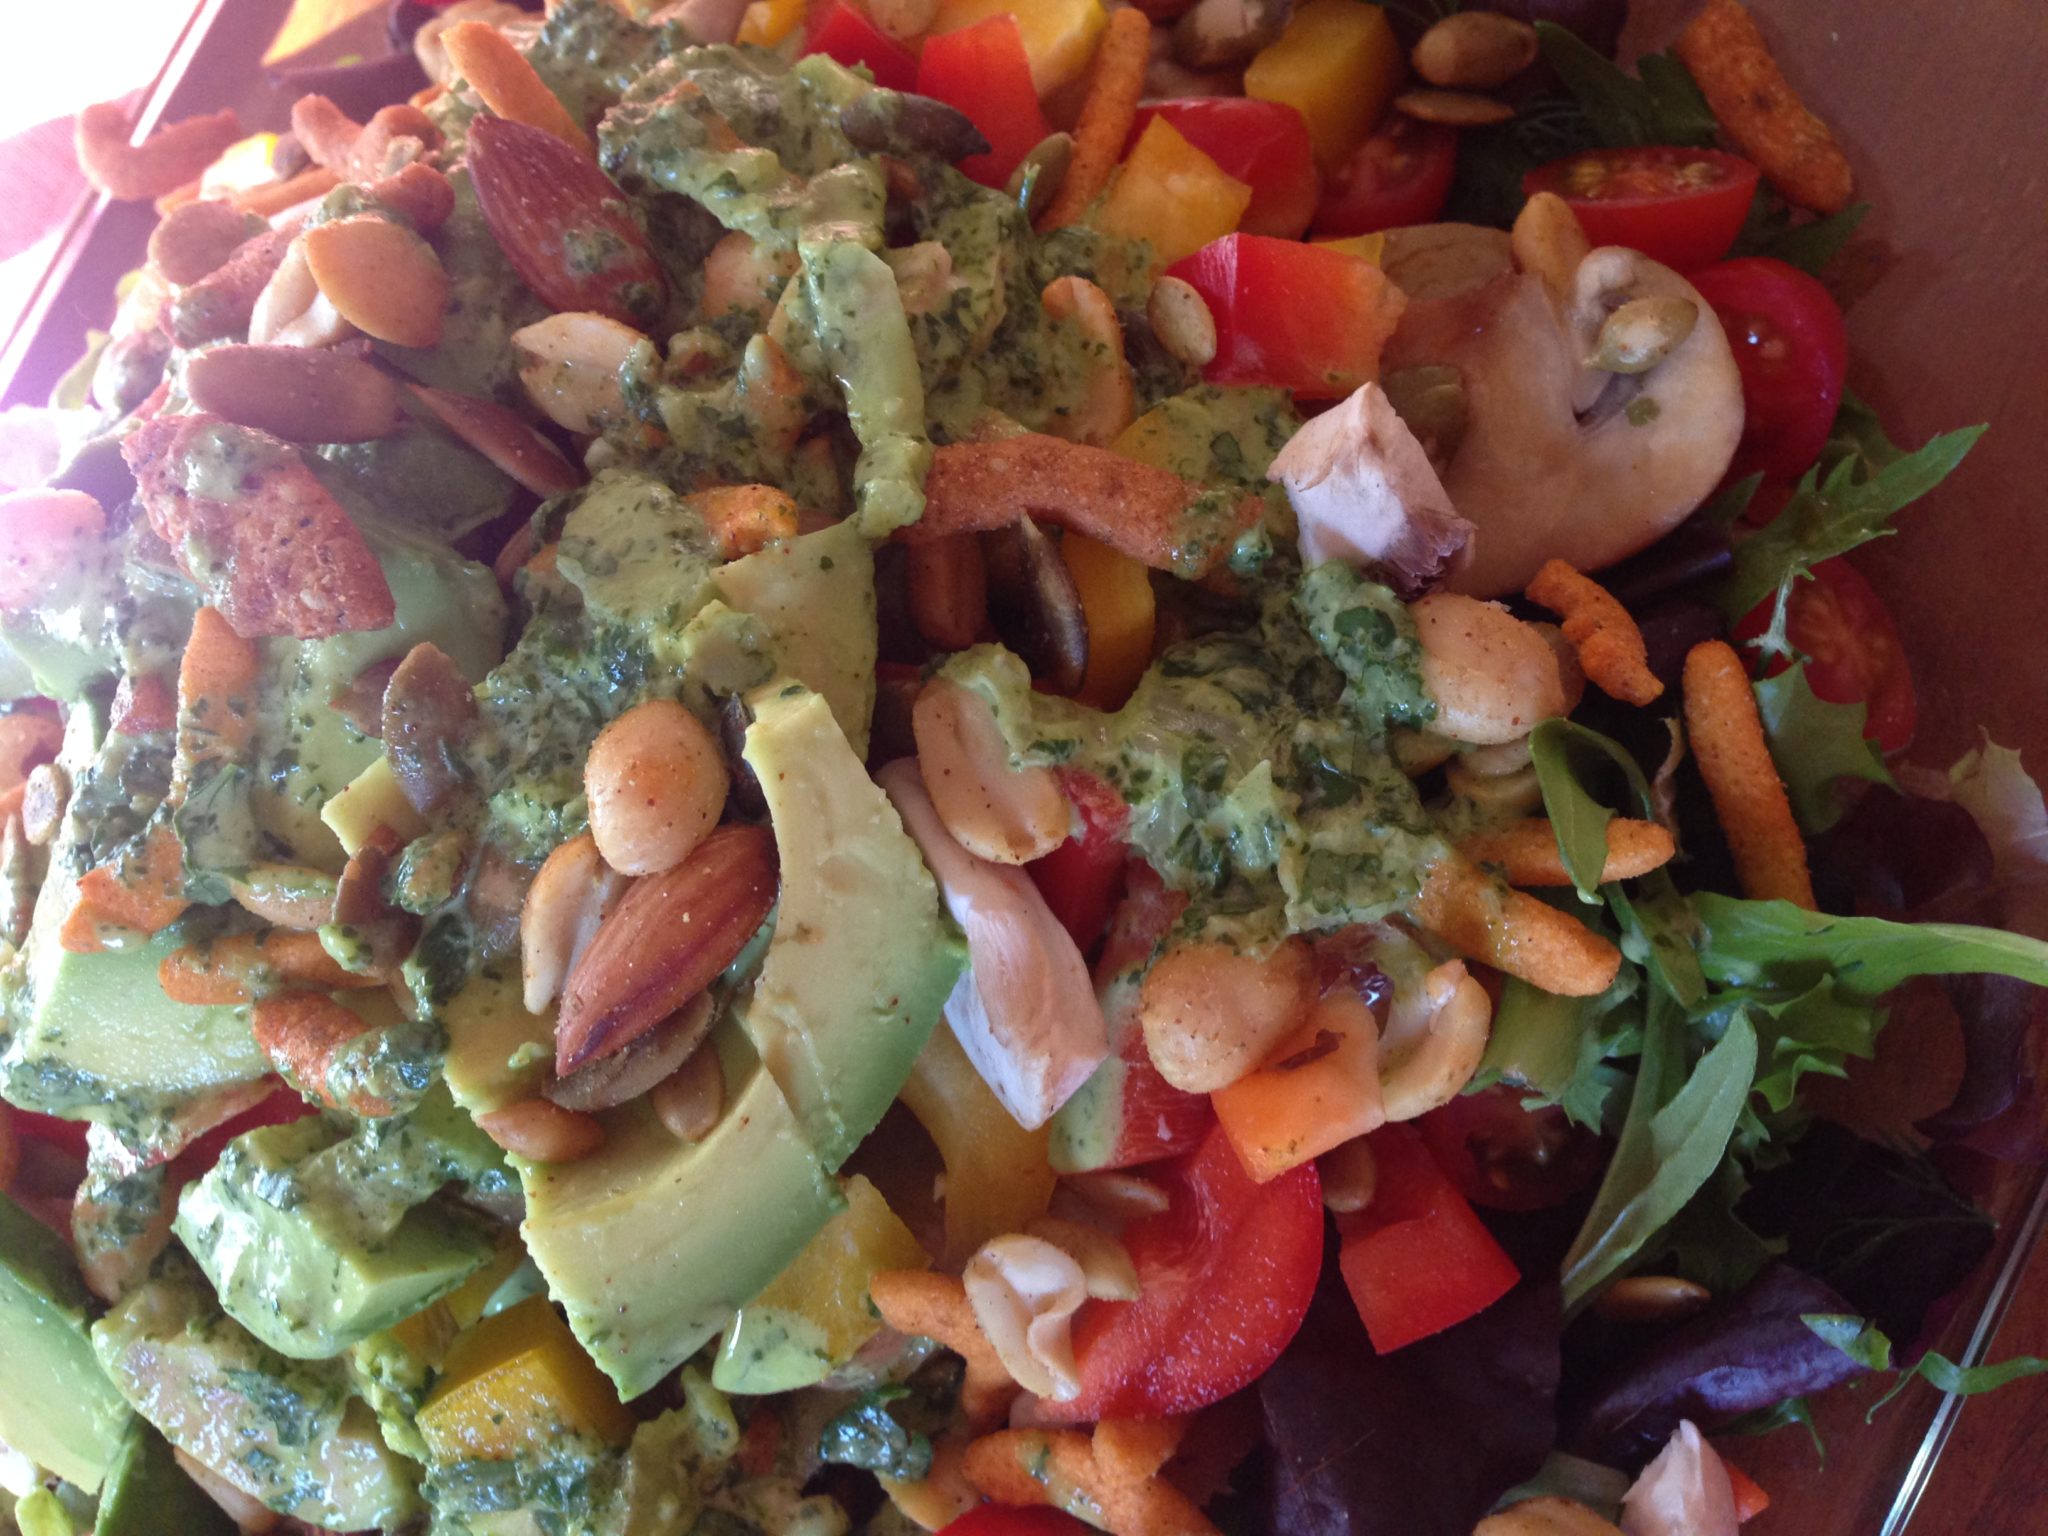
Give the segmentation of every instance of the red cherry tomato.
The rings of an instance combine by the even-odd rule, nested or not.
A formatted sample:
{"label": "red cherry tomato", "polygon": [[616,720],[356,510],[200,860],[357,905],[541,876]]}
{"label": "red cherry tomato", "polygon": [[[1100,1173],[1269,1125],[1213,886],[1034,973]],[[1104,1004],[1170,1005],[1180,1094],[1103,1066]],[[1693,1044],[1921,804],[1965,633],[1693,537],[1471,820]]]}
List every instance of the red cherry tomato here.
{"label": "red cherry tomato", "polygon": [[828,0],[825,5],[814,7],[806,29],[805,53],[822,53],[849,67],[866,65],[881,88],[908,92],[915,88],[918,74],[917,55],[876,26],[859,8],[845,0]]}
{"label": "red cherry tomato", "polygon": [[1317,237],[1345,237],[1429,222],[1437,217],[1447,200],[1456,167],[1457,130],[1396,116],[1389,126],[1370,137],[1330,179],[1315,212],[1312,230]]}
{"label": "red cherry tomato", "polygon": [[1839,406],[1846,373],[1847,339],[1841,311],[1822,283],[1791,265],[1769,258],[1741,258],[1691,273],[1691,281],[1718,315],[1740,370],[1746,415],[1743,434],[1728,475],[1735,480],[1760,471],[1770,480],[1795,480],[1816,460],[1826,443]]}
{"label": "red cherry tomato", "polygon": [[1690,271],[1724,257],[1742,229],[1757,188],[1759,169],[1740,157],[1709,149],[1649,146],[1590,150],[1542,166],[1523,177],[1524,196],[1549,190],[1571,205],[1593,246],[1626,245],[1681,271]]}
{"label": "red cherry tomato", "polygon": [[1126,150],[1154,117],[1162,117],[1230,176],[1252,187],[1252,198],[1237,226],[1247,233],[1297,239],[1306,230],[1317,206],[1319,185],[1307,123],[1298,110],[1286,104],[1241,97],[1217,97],[1149,103],[1140,106]]}
{"label": "red cherry tomato", "polygon": [[[1808,658],[1807,678],[1817,698],[1834,704],[1864,703],[1869,707],[1863,734],[1888,754],[1898,753],[1911,743],[1917,718],[1917,697],[1907,656],[1891,611],[1866,578],[1843,558],[1835,558],[1813,567],[1813,580],[1794,584],[1787,617],[1787,637],[1794,648]],[[1737,640],[1753,639],[1767,629],[1775,599],[1766,599],[1735,627]],[[1781,657],[1766,673],[1781,672],[1788,664]]]}
{"label": "red cherry tomato", "polygon": [[938,1536],[1092,1536],[1092,1529],[1072,1516],[1048,1507],[1025,1508],[996,1504],[982,1504],[942,1528]]}
{"label": "red cherry tomato", "polygon": [[1438,1165],[1472,1204],[1490,1209],[1525,1211],[1548,1209],[1564,1203],[1599,1176],[1603,1162],[1602,1142],[1592,1132],[1574,1125],[1560,1108],[1524,1109],[1522,1089],[1500,1086],[1459,1096],[1415,1122]]}
{"label": "red cherry tomato", "polygon": [[1373,1200],[1362,1212],[1339,1218],[1341,1272],[1376,1351],[1385,1354],[1466,1320],[1500,1299],[1517,1282],[1520,1272],[1435,1161],[1419,1132],[1405,1124],[1385,1125],[1368,1138],[1376,1166]]}
{"label": "red cherry tomato", "polygon": [[961,160],[959,170],[984,185],[1001,187],[1024,156],[1051,132],[1040,106],[1018,22],[1013,15],[999,14],[967,27],[925,39],[919,61],[916,91],[962,110],[989,141],[991,152]]}
{"label": "red cherry tomato", "polygon": [[1111,914],[1123,892],[1127,853],[1122,839],[1130,814],[1120,795],[1108,783],[1085,771],[1064,769],[1059,771],[1060,784],[1082,823],[1079,831],[1051,852],[1025,867],[1052,911],[1084,952],[1090,950],[1106,931]]}
{"label": "red cherry tomato", "polygon": [[1040,1404],[1046,1418],[1069,1422],[1180,1414],[1215,1403],[1263,1375],[1297,1332],[1312,1297],[1322,1262],[1325,1224],[1319,1181],[1311,1163],[1262,1185],[1250,1181],[1221,1129],[1213,1127],[1193,1154],[1153,1168],[1147,1176],[1169,1192],[1169,1210],[1131,1223],[1122,1234],[1139,1276],[1141,1295],[1132,1302],[1089,1301],[1075,1317],[1073,1336],[1082,1389],[1076,1400]]}

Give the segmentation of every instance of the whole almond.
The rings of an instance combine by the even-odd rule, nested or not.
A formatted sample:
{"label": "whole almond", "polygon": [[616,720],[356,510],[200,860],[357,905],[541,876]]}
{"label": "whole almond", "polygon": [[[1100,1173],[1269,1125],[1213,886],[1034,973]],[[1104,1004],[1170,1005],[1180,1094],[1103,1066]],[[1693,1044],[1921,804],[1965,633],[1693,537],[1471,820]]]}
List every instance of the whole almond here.
{"label": "whole almond", "polygon": [[569,1076],[558,1079],[544,1091],[547,1098],[565,1108],[588,1113],[601,1111],[642,1097],[677,1071],[705,1041],[718,1016],[712,993],[699,993],[682,1009],[616,1052],[594,1059]]}
{"label": "whole almond", "polygon": [[480,116],[471,123],[466,152],[478,205],[494,238],[527,286],[555,311],[591,311],[633,326],[647,326],[661,314],[666,294],[666,278],[625,198],[588,155],[541,128],[495,116]]}
{"label": "whole almond", "polygon": [[778,868],[774,839],[766,827],[732,826],[712,834],[673,870],[636,880],[607,917],[566,983],[557,1022],[557,1075],[565,1078],[588,1062],[618,1050],[650,1030],[711,983],[741,951],[766,918],[777,896]]}
{"label": "whole almond", "polygon": [[318,288],[343,318],[373,338],[404,347],[423,348],[438,344],[450,293],[449,281],[431,247],[409,227],[370,215],[359,215],[312,227],[301,238],[307,262]]}
{"label": "whole almond", "polygon": [[398,386],[383,370],[360,358],[338,352],[291,346],[226,345],[199,352],[188,361],[185,375],[187,390],[195,406],[290,441],[306,443],[348,443],[368,441],[390,435],[398,427]]}

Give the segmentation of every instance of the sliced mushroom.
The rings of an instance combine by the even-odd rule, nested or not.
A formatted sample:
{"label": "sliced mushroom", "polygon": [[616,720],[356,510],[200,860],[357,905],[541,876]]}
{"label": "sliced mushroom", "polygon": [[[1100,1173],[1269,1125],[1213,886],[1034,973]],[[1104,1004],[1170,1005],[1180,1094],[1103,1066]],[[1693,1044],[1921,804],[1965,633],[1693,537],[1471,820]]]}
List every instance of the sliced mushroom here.
{"label": "sliced mushroom", "polygon": [[1332,560],[1384,568],[1398,592],[1412,597],[1432,586],[1462,562],[1473,528],[1454,508],[1422,446],[1377,384],[1365,384],[1339,406],[1305,423],[1275,457],[1267,476],[1285,485],[1299,524],[1299,544],[1305,566]]}
{"label": "sliced mushroom", "polygon": [[1026,661],[1033,676],[1047,682],[1056,692],[1071,693],[1079,688],[1086,674],[1089,650],[1087,622],[1076,585],[1060,553],[1048,535],[1030,518],[1021,518],[1010,527],[984,535],[990,615],[1000,638]]}
{"label": "sliced mushroom", "polygon": [[875,774],[939,884],[947,908],[966,934],[971,964],[945,1005],[946,1018],[968,1057],[1012,1117],[1029,1130],[1044,1124],[1088,1079],[1108,1054],[1108,1029],[1080,951],[1024,871],[974,858],[948,834],[926,791],[916,762],[902,759]]}
{"label": "sliced mushroom", "polygon": [[840,109],[840,125],[855,148],[908,157],[928,154],[948,163],[990,151],[989,142],[968,116],[953,107],[926,97],[879,89],[868,91]]}
{"label": "sliced mushroom", "polygon": [[399,786],[415,810],[429,816],[469,787],[471,779],[461,751],[478,718],[474,689],[450,657],[431,643],[421,642],[410,651],[391,676],[383,699],[381,736]]}
{"label": "sliced mushroom", "polygon": [[[1561,304],[1535,273],[1505,273],[1463,292],[1411,302],[1386,353],[1389,370],[1442,364],[1458,368],[1468,404],[1465,431],[1442,476],[1452,504],[1476,527],[1471,563],[1450,583],[1456,590],[1488,596],[1521,591],[1546,558],[1557,557],[1584,571],[1599,570],[1652,543],[1691,513],[1720,481],[1744,425],[1740,380],[1725,334],[1697,293],[1680,275],[1631,250],[1595,249],[1581,263]],[[1608,316],[1632,300],[1676,298],[1697,305],[1698,322],[1645,372],[1622,376],[1587,366]]]}
{"label": "sliced mushroom", "polygon": [[1179,18],[1173,31],[1173,48],[1176,61],[1191,70],[1210,70],[1244,64],[1281,34],[1293,9],[1292,0],[1199,0]]}

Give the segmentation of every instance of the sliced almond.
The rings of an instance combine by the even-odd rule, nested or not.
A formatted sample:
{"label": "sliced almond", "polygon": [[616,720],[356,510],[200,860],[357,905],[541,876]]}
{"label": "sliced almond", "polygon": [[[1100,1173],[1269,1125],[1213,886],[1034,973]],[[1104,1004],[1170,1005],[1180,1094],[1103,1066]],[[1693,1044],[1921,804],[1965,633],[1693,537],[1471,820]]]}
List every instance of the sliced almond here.
{"label": "sliced almond", "polygon": [[185,371],[186,388],[194,404],[234,422],[298,443],[347,443],[368,441],[390,435],[398,427],[398,388],[390,376],[370,362],[338,352],[288,346],[226,345],[205,350],[190,358]]}
{"label": "sliced almond", "polygon": [[626,411],[619,372],[634,349],[648,338],[631,327],[594,312],[571,312],[553,315],[516,331],[510,338],[522,384],[533,403],[554,422],[572,432],[595,433],[624,420]]}
{"label": "sliced almond", "polygon": [[147,247],[150,261],[167,281],[181,286],[197,282],[220,268],[237,249],[265,228],[262,222],[221,199],[200,199],[173,209],[151,234]]}
{"label": "sliced almond", "polygon": [[551,1085],[544,1096],[563,1107],[584,1112],[597,1112],[640,1098],[678,1072],[704,1042],[718,1016],[712,993],[698,993],[686,1006],[620,1050],[597,1059]]}
{"label": "sliced almond", "polygon": [[320,290],[344,319],[372,337],[397,345],[418,348],[431,347],[439,342],[451,285],[432,248],[411,229],[375,216],[361,215],[315,226],[301,237],[308,266]]}
{"label": "sliced almond", "polygon": [[562,1078],[648,1032],[712,982],[741,951],[769,914],[778,890],[778,863],[773,835],[764,827],[732,826],[713,834],[680,864],[665,873],[636,881],[608,916],[568,978],[557,1023],[557,1072]]}

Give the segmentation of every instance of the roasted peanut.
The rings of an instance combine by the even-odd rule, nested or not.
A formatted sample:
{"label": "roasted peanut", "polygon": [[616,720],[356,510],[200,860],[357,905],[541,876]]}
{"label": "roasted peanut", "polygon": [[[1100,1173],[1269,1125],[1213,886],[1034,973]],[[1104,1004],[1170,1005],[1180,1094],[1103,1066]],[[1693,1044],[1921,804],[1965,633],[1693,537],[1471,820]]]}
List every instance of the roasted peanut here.
{"label": "roasted peanut", "polygon": [[1300,1021],[1312,999],[1313,963],[1307,944],[1291,937],[1263,958],[1219,942],[1198,942],[1172,950],[1155,962],[1141,987],[1139,1013],[1150,1057],[1166,1081],[1185,1091],[1204,1093],[1228,1086],[1255,1068]]}
{"label": "roasted peanut", "polygon": [[988,623],[988,592],[987,571],[979,535],[963,534],[910,546],[906,552],[907,603],[913,623],[926,643],[941,651],[962,651],[978,642]]}
{"label": "roasted peanut", "polygon": [[518,1102],[476,1117],[476,1124],[502,1149],[529,1162],[549,1164],[576,1162],[593,1154],[604,1144],[603,1126],[592,1116],[561,1107],[542,1097]]}
{"label": "roasted peanut", "polygon": [[591,833],[607,865],[629,876],[660,874],[682,863],[718,823],[730,785],[723,756],[714,736],[681,703],[659,698],[637,705],[610,722],[598,735],[586,761],[584,779]]}
{"label": "roasted peanut", "polygon": [[556,847],[541,866],[525,896],[520,918],[523,1000],[527,1012],[539,1015],[547,1009],[623,888],[625,878],[604,862],[591,835],[586,833]]}
{"label": "roasted peanut", "polygon": [[1451,89],[1485,91],[1499,88],[1534,63],[1540,49],[1537,31],[1527,22],[1493,12],[1470,11],[1451,14],[1427,28],[1412,50],[1411,59],[1417,73],[1432,85]]}
{"label": "roasted peanut", "polygon": [[706,1137],[724,1115],[725,1089],[723,1066],[716,1051],[707,1045],[699,1048],[673,1073],[650,1091],[650,1104],[663,1126],[680,1140],[694,1143]]}

